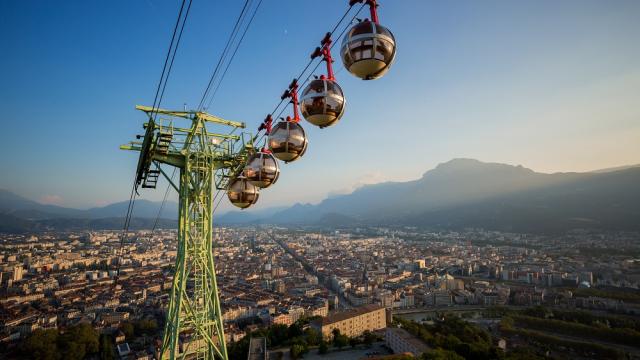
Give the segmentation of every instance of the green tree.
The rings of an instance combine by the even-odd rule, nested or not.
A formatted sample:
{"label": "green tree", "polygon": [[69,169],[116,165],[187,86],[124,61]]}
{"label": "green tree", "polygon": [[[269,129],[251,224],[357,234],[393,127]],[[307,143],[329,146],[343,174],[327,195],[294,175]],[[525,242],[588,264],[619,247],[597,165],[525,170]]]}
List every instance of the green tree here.
{"label": "green tree", "polygon": [[268,331],[268,338],[270,342],[270,346],[279,346],[289,340],[288,335],[288,326],[281,324],[277,324],[270,327]]}
{"label": "green tree", "polygon": [[377,340],[377,336],[368,330],[365,330],[363,334],[363,343],[368,346],[369,346],[374,342]]}
{"label": "green tree", "polygon": [[356,338],[354,337],[349,339],[349,345],[353,348],[354,348],[361,342]]}
{"label": "green tree", "polygon": [[65,342],[64,346],[62,346],[62,355],[63,359],[68,360],[83,360],[86,354],[86,347],[84,344],[71,341],[69,342]]}
{"label": "green tree", "polygon": [[35,360],[57,360],[61,358],[57,345],[58,338],[58,334],[57,330],[42,330],[40,329],[33,332],[25,341],[22,347],[22,351],[26,356],[27,358],[31,358]]}
{"label": "green tree", "polygon": [[303,345],[299,344],[295,344],[291,346],[290,353],[292,359],[300,359],[305,352],[305,348]]}
{"label": "green tree", "polygon": [[100,359],[103,360],[111,360],[115,359],[115,356],[113,342],[110,336],[108,335],[101,335],[100,338]]}
{"label": "green tree", "polygon": [[457,354],[456,352],[442,349],[443,348],[437,348],[439,349],[432,350],[423,355],[421,359],[428,360],[464,360],[465,358]]}
{"label": "green tree", "polygon": [[328,344],[326,341],[322,340],[319,345],[318,353],[321,354],[326,354],[328,351]]}
{"label": "green tree", "polygon": [[322,334],[317,330],[313,328],[307,328],[304,332],[305,337],[308,344],[312,346],[319,345],[322,340]]}
{"label": "green tree", "polygon": [[339,349],[348,345],[349,345],[349,337],[338,333],[338,334],[334,336],[334,346],[338,348]]}
{"label": "green tree", "polygon": [[227,347],[228,355],[230,359],[246,359],[248,355],[249,346],[249,342],[252,334],[248,334],[239,341],[230,343]]}
{"label": "green tree", "polygon": [[61,350],[64,359],[82,359],[86,356],[98,353],[99,349],[99,339],[98,334],[90,324],[81,324],[70,328],[59,338],[58,345]]}
{"label": "green tree", "polygon": [[539,356],[530,349],[522,347],[517,347],[510,351],[509,351],[505,357],[505,360],[540,360],[545,358],[540,356]]}
{"label": "green tree", "polygon": [[134,324],[135,330],[136,335],[150,335],[154,334],[158,327],[157,321],[155,319],[151,318],[152,319],[142,319],[138,321]]}
{"label": "green tree", "polygon": [[303,335],[302,323],[298,322],[294,322],[296,323],[291,324],[288,329],[288,337],[290,338],[294,338]]}
{"label": "green tree", "polygon": [[123,323],[120,327],[120,329],[123,333],[128,341],[130,341],[134,338],[134,334],[135,328],[134,330],[134,325],[129,322],[125,322],[127,323]]}
{"label": "green tree", "polygon": [[72,328],[71,334],[75,337],[76,341],[85,345],[85,349],[87,354],[93,354],[99,352],[99,335],[95,329],[89,324],[81,324],[77,326]]}

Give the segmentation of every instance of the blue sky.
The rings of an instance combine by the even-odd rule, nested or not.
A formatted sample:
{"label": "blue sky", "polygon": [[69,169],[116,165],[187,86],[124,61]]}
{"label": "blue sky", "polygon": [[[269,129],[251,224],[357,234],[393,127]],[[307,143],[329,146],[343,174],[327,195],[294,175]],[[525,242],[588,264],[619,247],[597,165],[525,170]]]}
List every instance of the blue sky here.
{"label": "blue sky", "polygon": [[[336,61],[337,77],[349,102],[346,114],[340,124],[322,131],[304,123],[311,141],[303,160],[283,166],[281,178],[273,188],[263,191],[258,208],[302,202],[318,202],[330,194],[348,192],[361,184],[415,179],[438,164],[460,156],[521,165],[543,172],[584,171],[640,162],[640,2],[575,0],[497,1],[458,0],[454,1],[382,0],[379,20],[395,34],[399,48],[395,65],[383,79],[366,82],[354,78]],[[136,104],[151,104],[179,5],[178,0],[64,1],[8,1],[0,2],[0,96],[2,127],[0,187],[33,199],[67,206],[89,207],[127,199],[137,156],[117,149],[139,133],[144,116],[133,109]],[[313,0],[264,0],[210,111],[225,118],[247,122],[252,131],[273,108],[284,88],[306,63],[308,55],[346,9],[347,0],[327,0],[321,6]],[[241,6],[241,1],[195,0],[162,106],[169,108],[196,107]],[[143,198],[161,199],[163,187],[143,193]]]}

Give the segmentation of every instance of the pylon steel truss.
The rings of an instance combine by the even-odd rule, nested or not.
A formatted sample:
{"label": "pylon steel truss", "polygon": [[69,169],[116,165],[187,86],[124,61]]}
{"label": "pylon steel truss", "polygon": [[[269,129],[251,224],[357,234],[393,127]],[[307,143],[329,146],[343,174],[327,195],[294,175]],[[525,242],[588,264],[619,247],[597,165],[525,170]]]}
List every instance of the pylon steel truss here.
{"label": "pylon steel truss", "polygon": [[[229,181],[241,171],[248,155],[253,149],[253,140],[248,133],[233,134],[237,129],[245,127],[244,123],[225,120],[204,112],[192,111],[172,111],[141,106],[136,106],[148,115],[149,121],[143,125],[146,131],[142,141],[134,141],[120,148],[140,152],[136,178],[137,185],[149,188],[155,188],[159,174],[163,174],[179,194],[179,223],[176,262],[165,326],[161,352],[162,359],[228,359],[225,343],[222,314],[216,278],[213,248],[212,224],[214,205],[213,189],[225,190]],[[180,170],[179,186],[175,185],[161,168],[160,163],[176,167]],[[210,132],[207,127],[231,127],[231,132],[226,134]],[[173,126],[174,121],[191,121],[190,126],[183,128]],[[159,116],[161,120],[156,123],[153,119]]]}

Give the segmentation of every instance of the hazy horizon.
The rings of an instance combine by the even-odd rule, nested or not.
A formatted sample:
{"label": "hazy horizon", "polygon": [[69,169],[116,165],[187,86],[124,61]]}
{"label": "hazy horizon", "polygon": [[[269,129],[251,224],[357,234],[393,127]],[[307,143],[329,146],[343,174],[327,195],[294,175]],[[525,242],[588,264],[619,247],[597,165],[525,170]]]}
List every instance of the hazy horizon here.
{"label": "hazy horizon", "polygon": [[[243,210],[232,207],[228,207],[216,213],[220,214],[224,214],[230,211],[235,211],[252,212],[261,211],[274,208],[286,208],[298,204],[307,204],[316,205],[327,199],[338,196],[350,194],[364,186],[380,184],[391,181],[384,181],[356,184],[351,188],[345,188],[328,192],[325,197],[314,202],[307,202],[301,201],[285,204],[281,204],[270,206],[264,206],[260,208],[251,207]],[[395,182],[411,182],[419,179],[426,173],[434,169],[438,166],[458,160],[471,160],[486,164],[498,164],[514,166],[521,166],[537,173],[546,174],[577,173],[595,173],[621,170],[631,168],[640,167],[640,163],[623,165],[611,167],[594,169],[587,171],[582,171],[578,172],[572,171],[548,172],[539,171],[530,168],[522,164],[505,164],[496,162],[470,158],[455,158],[448,161],[442,162],[431,168],[426,170],[418,177],[412,179],[400,180]],[[47,205],[53,205],[67,207],[67,206],[56,201],[58,199],[53,199],[53,201],[45,201],[48,199],[37,199],[29,197],[28,194],[20,194],[15,192],[10,189],[0,188],[0,190],[5,190],[14,193],[19,196]],[[110,205],[116,203],[127,202],[129,199],[123,199],[104,204],[100,204],[92,206],[77,207],[69,206],[68,207],[83,210]],[[169,199],[176,204],[177,198]],[[159,201],[152,199],[146,199],[144,200]]]}

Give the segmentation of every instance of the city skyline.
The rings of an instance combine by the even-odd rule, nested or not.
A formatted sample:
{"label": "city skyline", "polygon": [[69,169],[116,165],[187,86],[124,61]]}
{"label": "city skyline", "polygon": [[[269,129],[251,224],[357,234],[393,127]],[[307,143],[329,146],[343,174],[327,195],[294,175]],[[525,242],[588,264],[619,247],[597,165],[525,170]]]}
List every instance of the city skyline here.
{"label": "city skyline", "polygon": [[[640,5],[632,1],[609,4],[594,1],[540,2],[516,5],[503,2],[441,4],[419,1],[385,5],[385,22],[392,25],[401,51],[389,77],[365,83],[351,77],[336,62],[337,77],[345,92],[348,107],[344,118],[337,126],[320,131],[305,123],[310,139],[309,151],[301,162],[283,166],[278,186],[263,192],[255,209],[309,202],[316,203],[330,195],[349,191],[360,184],[416,179],[439,163],[462,157],[524,166],[540,172],[585,171],[640,163],[640,124],[636,102],[640,85],[639,47],[635,40],[640,30],[634,16]],[[121,2],[103,8],[75,3],[49,7],[44,3],[2,4],[2,28],[8,51],[1,61],[6,85],[0,92],[7,102],[3,121],[8,134],[27,134],[6,139],[1,146],[4,153],[20,148],[17,155],[3,157],[0,164],[7,169],[0,186],[33,199],[70,207],[93,207],[126,199],[136,159],[116,148],[138,132],[143,117],[132,109],[135,104],[150,104],[177,4],[150,2],[132,4]],[[336,0],[323,17],[313,5],[264,2],[210,111],[225,118],[245,121],[252,132],[276,103],[282,90],[301,68],[316,43],[346,5]],[[228,2],[219,8],[197,3],[168,86],[163,107],[176,108],[196,103],[240,5]],[[141,197],[160,200],[164,191],[146,191]],[[334,144],[351,144],[347,153]],[[71,15],[64,27],[59,25],[67,15]],[[317,14],[310,19],[298,13]],[[225,201],[220,210],[231,209]]]}

